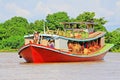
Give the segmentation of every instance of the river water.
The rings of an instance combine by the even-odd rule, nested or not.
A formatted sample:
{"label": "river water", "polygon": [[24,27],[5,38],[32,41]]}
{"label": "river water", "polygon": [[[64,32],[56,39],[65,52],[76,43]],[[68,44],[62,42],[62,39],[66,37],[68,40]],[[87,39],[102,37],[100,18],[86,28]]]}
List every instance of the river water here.
{"label": "river water", "polygon": [[16,54],[18,53],[2,53],[1,51],[0,56],[0,80],[120,80],[120,53],[109,53],[103,58],[105,59],[100,61],[82,62],[74,62],[50,63],[42,63],[36,64],[30,63],[26,63],[24,59],[18,58],[20,57]]}

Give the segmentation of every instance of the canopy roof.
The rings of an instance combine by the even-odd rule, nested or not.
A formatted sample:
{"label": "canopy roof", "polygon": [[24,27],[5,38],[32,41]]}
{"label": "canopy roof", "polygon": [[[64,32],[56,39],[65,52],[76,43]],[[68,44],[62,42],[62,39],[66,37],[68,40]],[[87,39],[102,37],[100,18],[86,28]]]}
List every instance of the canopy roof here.
{"label": "canopy roof", "polygon": [[59,38],[62,39],[74,41],[76,41],[85,42],[95,40],[99,38],[104,37],[104,35],[107,33],[105,32],[104,32],[100,34],[95,37],[91,38],[82,39],[70,38],[62,36],[57,36],[54,38],[59,39]]}

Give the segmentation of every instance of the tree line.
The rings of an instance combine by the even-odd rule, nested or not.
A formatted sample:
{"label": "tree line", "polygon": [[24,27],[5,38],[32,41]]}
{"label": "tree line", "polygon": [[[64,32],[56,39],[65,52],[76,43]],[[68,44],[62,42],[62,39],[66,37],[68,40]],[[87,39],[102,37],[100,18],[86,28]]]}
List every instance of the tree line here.
{"label": "tree line", "polygon": [[78,22],[93,21],[98,24],[95,24],[95,30],[98,31],[105,31],[107,32],[106,37],[106,42],[108,43],[112,43],[116,45],[110,50],[113,52],[120,52],[120,37],[118,37],[120,34],[120,29],[118,30],[116,30],[112,32],[108,32],[105,27],[104,24],[108,23],[107,22],[104,18],[105,17],[95,18],[95,13],[93,12],[83,12],[83,13],[78,15],[76,18],[72,18],[65,12],[55,12],[57,13],[49,14],[47,15],[45,20],[37,20],[33,22],[31,22],[29,23],[27,19],[22,17],[16,16],[15,16],[10,19],[5,21],[6,22],[0,23],[0,49],[7,49],[5,50],[10,49],[17,49],[21,47],[24,43],[24,35],[31,34],[33,34],[34,31],[38,31],[42,33],[44,31],[44,27],[45,25],[46,29],[54,30],[58,29],[58,28],[62,30],[63,28],[64,30],[63,25],[60,24],[60,22]]}

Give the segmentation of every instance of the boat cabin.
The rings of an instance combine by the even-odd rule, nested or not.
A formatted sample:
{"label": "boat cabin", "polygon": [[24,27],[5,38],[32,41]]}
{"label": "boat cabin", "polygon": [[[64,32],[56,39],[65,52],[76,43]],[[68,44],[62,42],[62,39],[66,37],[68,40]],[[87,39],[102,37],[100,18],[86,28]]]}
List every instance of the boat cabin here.
{"label": "boat cabin", "polygon": [[[64,50],[65,51],[69,51],[70,53],[77,54],[85,54],[92,53],[98,50],[104,46],[105,45],[104,41],[104,37],[105,33],[101,33],[101,34],[93,38],[85,39],[80,39],[70,38],[59,36],[59,37],[55,39],[55,48]],[[86,53],[85,51],[86,49]]]}
{"label": "boat cabin", "polygon": [[103,47],[105,45],[104,41],[105,42],[104,38],[105,32],[95,32],[94,29],[94,24],[96,23],[86,22],[63,22],[62,24],[64,25],[65,31],[60,31],[56,33],[58,34],[39,34],[39,36],[38,40],[35,39],[35,35],[31,35],[25,36],[25,44],[28,44],[30,42],[37,44],[39,44],[52,48],[58,49],[69,52],[73,54],[88,54],[93,53]]}
{"label": "boat cabin", "polygon": [[60,24],[63,24],[65,29],[66,30],[79,31],[83,31],[83,30],[89,33],[93,33],[94,31],[94,27],[95,23],[93,22],[63,22]]}
{"label": "boat cabin", "polygon": [[63,22],[62,24],[64,25],[65,31],[65,32],[70,31],[72,32],[68,34],[70,34],[73,35],[68,37],[64,36],[61,36],[57,38],[57,44],[61,44],[58,46],[56,47],[58,48],[62,48],[69,51],[74,54],[86,54],[93,53],[101,48],[105,45],[105,42],[104,38],[105,32],[100,32],[102,31],[96,32],[94,31],[94,27],[95,23],[91,22]]}

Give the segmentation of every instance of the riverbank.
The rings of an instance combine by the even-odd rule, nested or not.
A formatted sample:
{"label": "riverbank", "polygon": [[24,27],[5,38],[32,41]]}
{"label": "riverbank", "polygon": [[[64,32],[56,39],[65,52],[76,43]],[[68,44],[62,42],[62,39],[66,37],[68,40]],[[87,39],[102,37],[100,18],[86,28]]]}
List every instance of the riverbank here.
{"label": "riverbank", "polygon": [[17,52],[19,50],[17,49],[1,49],[0,52]]}

